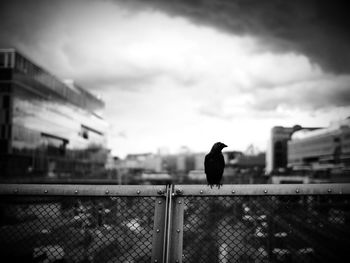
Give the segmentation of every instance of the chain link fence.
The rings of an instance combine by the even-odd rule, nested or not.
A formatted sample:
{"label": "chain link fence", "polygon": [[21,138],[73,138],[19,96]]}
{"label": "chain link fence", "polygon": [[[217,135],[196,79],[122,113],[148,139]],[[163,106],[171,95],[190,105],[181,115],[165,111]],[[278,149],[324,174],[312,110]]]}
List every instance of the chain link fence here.
{"label": "chain link fence", "polygon": [[157,196],[142,196],[141,192],[138,196],[27,196],[2,196],[0,203],[0,254],[1,262],[133,262],[138,263],[151,261],[155,206]]}
{"label": "chain link fence", "polygon": [[146,262],[206,262],[211,263],[248,262],[346,262],[350,260],[348,249],[350,242],[350,185],[342,186],[343,192],[326,190],[327,185],[319,188],[315,186],[308,192],[309,186],[301,187],[292,194],[291,190],[285,186],[267,186],[262,195],[262,186],[246,186],[237,191],[230,189],[238,186],[223,186],[220,190],[207,188],[199,185],[194,187],[181,185],[182,190],[161,186],[120,186],[114,189],[105,190],[105,186],[53,187],[46,191],[44,186],[18,188],[0,187],[0,258],[1,262]]}
{"label": "chain link fence", "polygon": [[[183,241],[181,255],[182,262],[208,262],[213,263],[242,262],[346,262],[350,260],[348,249],[350,242],[350,200],[349,185],[332,185],[237,185],[225,186],[220,189],[209,189],[203,186],[175,186],[175,193],[174,206],[183,213]],[[184,206],[180,210],[178,206]]]}
{"label": "chain link fence", "polygon": [[308,262],[343,262],[344,258],[349,258],[347,251],[350,243],[350,205],[348,196],[337,197],[333,196],[250,196],[228,197],[213,196],[209,197],[185,197],[184,220],[183,262]]}

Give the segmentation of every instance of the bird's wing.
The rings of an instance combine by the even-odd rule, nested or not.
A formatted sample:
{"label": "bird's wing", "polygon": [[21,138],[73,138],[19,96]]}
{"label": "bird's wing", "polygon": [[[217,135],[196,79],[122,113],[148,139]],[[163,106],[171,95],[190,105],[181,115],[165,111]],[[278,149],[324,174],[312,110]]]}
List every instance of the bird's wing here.
{"label": "bird's wing", "polygon": [[224,158],[222,154],[220,154],[218,158],[218,169],[221,175],[222,175],[224,170],[225,164]]}
{"label": "bird's wing", "polygon": [[222,154],[216,155],[218,154],[208,154],[205,158],[204,166],[207,179],[208,183],[211,184],[215,184],[219,183],[222,178],[222,176],[224,169],[225,164],[224,161]]}
{"label": "bird's wing", "polygon": [[215,167],[215,161],[210,154],[209,154],[205,156],[204,169],[205,167],[205,173],[208,174],[212,173],[212,171]]}

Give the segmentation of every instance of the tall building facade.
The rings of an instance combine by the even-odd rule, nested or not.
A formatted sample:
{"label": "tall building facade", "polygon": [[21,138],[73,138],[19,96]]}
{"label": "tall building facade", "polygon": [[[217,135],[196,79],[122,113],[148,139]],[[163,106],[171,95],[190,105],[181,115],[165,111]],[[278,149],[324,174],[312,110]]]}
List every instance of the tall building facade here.
{"label": "tall building facade", "polygon": [[291,135],[295,130],[299,128],[299,126],[289,127],[276,126],[272,128],[266,154],[266,173],[270,174],[271,173],[287,167],[287,143]]}
{"label": "tall building facade", "polygon": [[100,114],[104,106],[104,102],[87,91],[71,82],[64,83],[14,49],[0,49],[0,169],[2,177],[41,177],[45,176],[86,177],[96,176],[103,171],[108,153],[106,139],[107,124]]}

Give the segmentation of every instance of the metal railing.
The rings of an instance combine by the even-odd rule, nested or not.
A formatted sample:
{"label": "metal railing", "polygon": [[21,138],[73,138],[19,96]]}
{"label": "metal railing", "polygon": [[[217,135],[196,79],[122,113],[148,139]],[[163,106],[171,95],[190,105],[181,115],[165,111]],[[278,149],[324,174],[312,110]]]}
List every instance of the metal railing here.
{"label": "metal railing", "polygon": [[61,260],[63,262],[151,262],[162,262],[164,249],[163,244],[165,237],[166,186],[126,186],[82,185],[0,185],[1,199],[0,255],[1,262],[27,262],[35,260],[37,262],[53,262]]}
{"label": "metal railing", "polygon": [[176,185],[172,202],[176,220],[173,225],[172,237],[174,245],[170,251],[170,262],[293,262],[343,262],[347,255],[347,245],[350,241],[350,198],[350,185],[332,184],[330,185],[225,185],[219,189],[212,189],[202,186],[184,186]]}
{"label": "metal railing", "polygon": [[32,185],[9,184],[0,186],[0,257],[2,262],[175,262],[345,262],[350,259],[346,249],[350,241],[350,184],[294,185],[225,185],[219,189],[200,185],[149,186],[127,185]]}

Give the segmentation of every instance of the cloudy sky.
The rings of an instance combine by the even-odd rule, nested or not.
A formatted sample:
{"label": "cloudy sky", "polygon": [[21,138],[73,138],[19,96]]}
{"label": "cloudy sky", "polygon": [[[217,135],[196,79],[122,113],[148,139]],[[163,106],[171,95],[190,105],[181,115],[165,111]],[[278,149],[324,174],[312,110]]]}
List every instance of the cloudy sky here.
{"label": "cloudy sky", "polygon": [[123,156],[128,153],[155,152],[160,148],[175,152],[185,145],[194,151],[207,151],[215,141],[222,141],[228,145],[230,150],[245,150],[250,143],[265,151],[271,127],[278,125],[328,126],[329,122],[350,116],[350,20],[342,1],[222,0],[171,1],[149,0],[123,0],[21,1],[5,0],[0,2],[0,46],[17,48],[58,77],[64,79],[72,79],[95,94],[101,95],[106,104],[104,116],[110,124],[109,145],[115,155]]}

